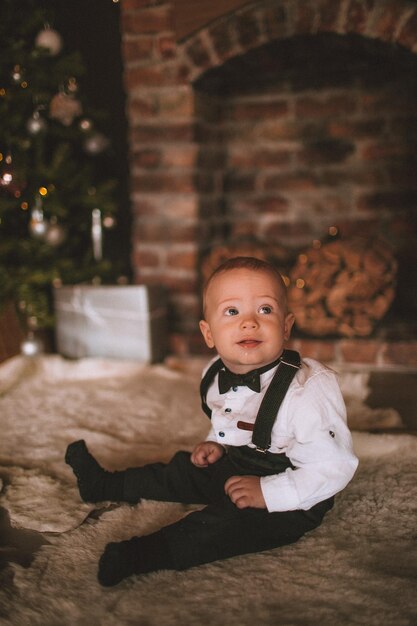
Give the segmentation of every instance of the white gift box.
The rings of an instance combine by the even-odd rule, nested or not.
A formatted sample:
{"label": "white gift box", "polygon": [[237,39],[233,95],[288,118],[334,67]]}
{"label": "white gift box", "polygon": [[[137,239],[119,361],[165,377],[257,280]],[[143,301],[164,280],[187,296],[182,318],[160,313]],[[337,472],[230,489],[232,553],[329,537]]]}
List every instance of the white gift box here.
{"label": "white gift box", "polygon": [[64,356],[73,358],[94,357],[106,357],[137,360],[146,363],[161,361],[166,353],[166,304],[164,291],[158,286],[133,285],[125,286],[101,286],[81,285],[58,287],[54,289],[54,299],[56,323],[55,330],[57,351]]}

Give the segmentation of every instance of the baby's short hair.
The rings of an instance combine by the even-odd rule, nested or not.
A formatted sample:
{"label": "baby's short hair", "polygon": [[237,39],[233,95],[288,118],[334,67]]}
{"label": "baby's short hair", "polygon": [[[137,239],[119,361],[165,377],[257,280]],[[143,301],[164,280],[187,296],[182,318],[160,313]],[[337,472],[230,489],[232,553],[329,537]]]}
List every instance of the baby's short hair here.
{"label": "baby's short hair", "polygon": [[220,274],[237,269],[245,269],[253,271],[263,272],[267,273],[274,278],[279,285],[283,295],[283,301],[285,311],[287,307],[286,292],[286,286],[280,273],[276,267],[267,261],[255,257],[247,256],[236,256],[225,261],[215,269],[206,281],[203,292],[203,305],[205,309],[206,294],[209,286],[213,279]]}

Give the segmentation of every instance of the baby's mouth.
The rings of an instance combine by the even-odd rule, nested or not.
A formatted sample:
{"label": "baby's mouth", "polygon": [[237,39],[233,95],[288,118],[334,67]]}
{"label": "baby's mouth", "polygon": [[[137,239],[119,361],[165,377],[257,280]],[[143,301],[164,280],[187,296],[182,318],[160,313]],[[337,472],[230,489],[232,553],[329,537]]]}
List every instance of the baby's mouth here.
{"label": "baby's mouth", "polygon": [[261,344],[261,341],[255,339],[247,338],[248,339],[244,339],[238,342],[238,346],[239,345],[245,348],[254,348]]}

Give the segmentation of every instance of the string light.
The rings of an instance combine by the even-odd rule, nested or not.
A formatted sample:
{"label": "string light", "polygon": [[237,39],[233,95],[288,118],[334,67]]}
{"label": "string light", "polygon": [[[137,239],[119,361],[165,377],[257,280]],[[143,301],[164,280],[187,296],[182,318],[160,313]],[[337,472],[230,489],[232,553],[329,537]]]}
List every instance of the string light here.
{"label": "string light", "polygon": [[20,65],[15,65],[13,69],[12,75],[12,79],[17,83],[21,80],[22,76]]}
{"label": "string light", "polygon": [[92,126],[92,121],[86,118],[85,118],[81,120],[80,119],[79,125],[82,131],[87,131],[91,130]]}
{"label": "string light", "polygon": [[48,190],[47,188],[42,186],[43,187],[40,187],[38,191],[41,196],[46,196],[48,194]]}
{"label": "string light", "polygon": [[115,220],[113,216],[108,215],[103,218],[103,225],[104,227],[109,229],[113,228],[115,224]]}

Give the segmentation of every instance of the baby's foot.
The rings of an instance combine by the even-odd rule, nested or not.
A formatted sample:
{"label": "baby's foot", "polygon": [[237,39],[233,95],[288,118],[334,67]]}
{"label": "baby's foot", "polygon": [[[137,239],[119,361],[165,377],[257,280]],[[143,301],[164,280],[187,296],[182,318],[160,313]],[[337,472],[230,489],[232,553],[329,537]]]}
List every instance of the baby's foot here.
{"label": "baby's foot", "polygon": [[135,554],[134,545],[138,539],[135,538],[117,543],[108,543],[99,561],[98,578],[99,583],[103,586],[110,587],[118,584],[125,578],[134,574],[135,570],[134,561],[135,563]]}
{"label": "baby's foot", "polygon": [[86,502],[99,502],[105,500],[104,491],[104,485],[106,476],[108,472],[102,468],[88,450],[84,440],[80,440],[70,444],[67,449],[65,457],[65,462],[71,466],[77,479],[80,496]]}
{"label": "baby's foot", "polygon": [[134,574],[146,574],[150,572],[166,569],[175,569],[174,565],[167,542],[159,531],[150,535],[136,537],[117,543],[108,543],[99,561],[98,580],[102,586],[114,586],[120,582],[125,578]]}

